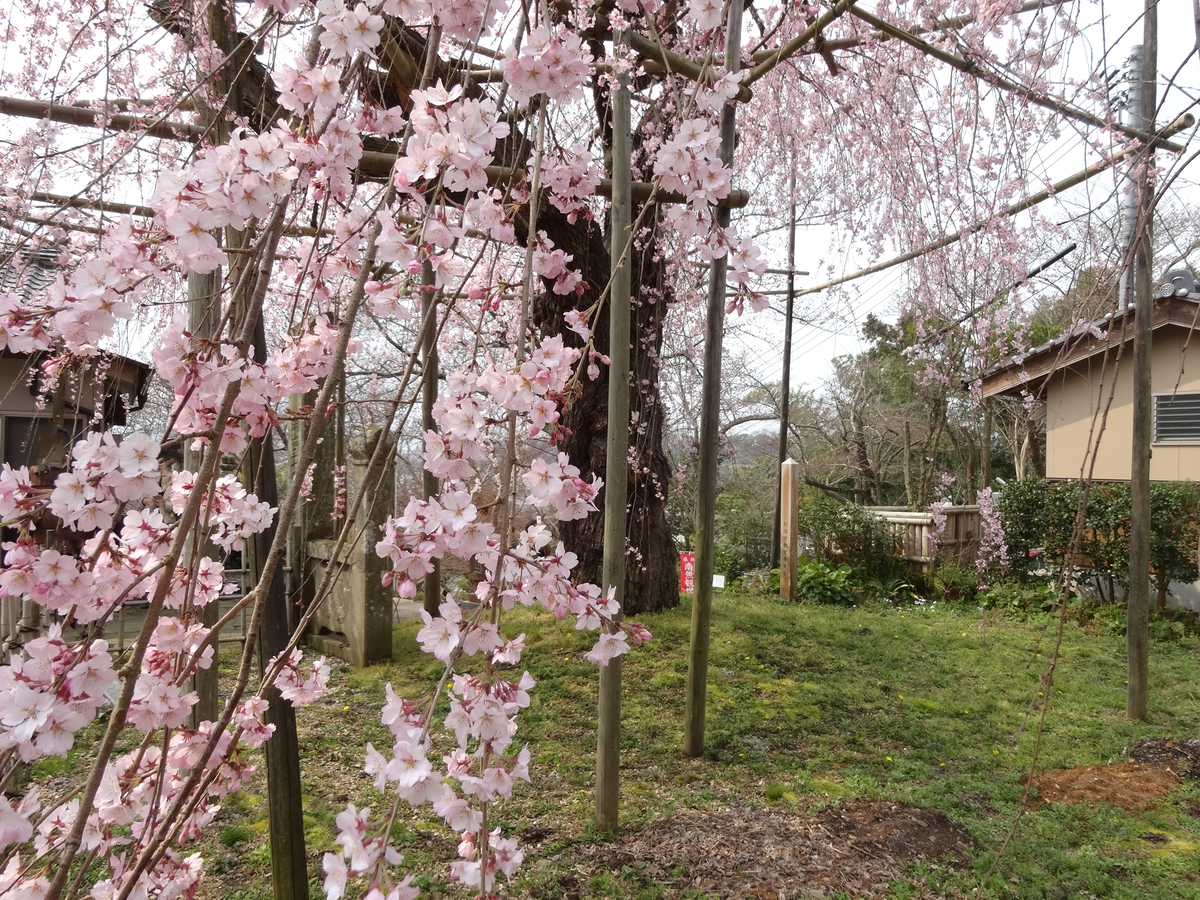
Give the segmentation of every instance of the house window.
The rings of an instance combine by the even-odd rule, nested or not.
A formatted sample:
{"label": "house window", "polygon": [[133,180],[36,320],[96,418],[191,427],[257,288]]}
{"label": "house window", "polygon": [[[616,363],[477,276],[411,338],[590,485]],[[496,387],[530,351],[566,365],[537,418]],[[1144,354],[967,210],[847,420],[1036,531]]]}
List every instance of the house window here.
{"label": "house window", "polygon": [[1185,443],[1200,444],[1200,393],[1175,393],[1155,396],[1154,437],[1155,443]]}

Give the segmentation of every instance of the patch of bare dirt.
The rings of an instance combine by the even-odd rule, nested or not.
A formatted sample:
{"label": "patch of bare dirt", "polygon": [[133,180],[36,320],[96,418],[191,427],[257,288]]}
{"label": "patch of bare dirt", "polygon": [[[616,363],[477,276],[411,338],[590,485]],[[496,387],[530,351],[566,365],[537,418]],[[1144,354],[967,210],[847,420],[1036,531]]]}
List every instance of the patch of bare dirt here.
{"label": "patch of bare dirt", "polygon": [[1044,773],[1036,782],[1040,799],[1048,802],[1071,803],[1101,803],[1131,811],[1146,809],[1154,806],[1174,789],[1180,779],[1173,771],[1159,766],[1136,762],[1084,766]]}
{"label": "patch of bare dirt", "polygon": [[1134,743],[1129,754],[1132,760],[1168,768],[1181,778],[1200,779],[1200,739],[1146,738]]}
{"label": "patch of bare dirt", "polygon": [[[593,846],[586,851],[600,864],[613,869],[635,866],[649,879],[677,890],[692,889],[735,900],[818,900],[843,892],[865,900],[887,895],[889,880],[904,880],[904,866],[921,859],[954,867],[963,863],[972,840],[965,829],[938,811],[918,809],[897,803],[853,800],[813,815],[780,809],[730,809],[713,812],[683,810],[666,820],[610,844]],[[918,884],[916,897],[933,897]]]}

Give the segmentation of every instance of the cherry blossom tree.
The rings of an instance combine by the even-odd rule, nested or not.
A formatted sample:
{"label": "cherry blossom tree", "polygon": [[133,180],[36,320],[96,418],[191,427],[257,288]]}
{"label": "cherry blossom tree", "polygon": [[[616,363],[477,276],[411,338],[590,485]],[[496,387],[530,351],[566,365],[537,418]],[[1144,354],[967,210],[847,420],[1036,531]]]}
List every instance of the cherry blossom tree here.
{"label": "cherry blossom tree", "polygon": [[[327,897],[412,898],[416,893],[391,827],[401,803],[430,807],[461,837],[452,875],[482,898],[517,871],[524,853],[489,811],[536,771],[531,748],[518,745],[516,718],[532,701],[533,678],[506,674],[521,662],[525,638],[505,630],[506,611],[532,605],[600,634],[589,658],[601,666],[651,637],[596,584],[608,342],[605,310],[612,257],[623,244],[603,226],[610,92],[622,74],[635,84],[633,238],[623,256],[634,281],[630,540],[641,554],[625,593],[644,607],[674,600],[659,359],[671,308],[691,305],[706,263],[729,259],[728,315],[767,307],[756,286],[767,262],[754,237],[769,233],[788,165],[822,175],[825,216],[880,250],[986,222],[952,253],[922,261],[918,330],[935,321],[949,266],[989,284],[1022,267],[1019,224],[995,214],[1030,183],[1025,149],[1056,126],[1046,107],[1094,99],[1055,99],[1050,84],[1070,30],[1053,10],[1021,22],[1007,3],[886,2],[875,10],[906,35],[924,33],[975,68],[951,68],[847,4],[756,8],[742,79],[720,68],[725,5],[626,0],[589,7],[471,0],[258,0],[254,3],[86,0],[65,6],[36,0],[6,15],[5,110],[27,117],[0,153],[13,288],[0,295],[0,345],[26,358],[48,385],[119,346],[143,348],[173,396],[161,434],[98,429],[75,444],[67,471],[0,470],[0,518],[8,530],[0,590],[35,604],[57,621],[0,669],[0,895],[31,898],[80,896],[84,871],[100,866],[95,900],[192,895],[204,862],[188,847],[250,771],[250,752],[272,737],[271,704],[307,705],[323,694],[329,668],[299,648],[306,623],[333,586],[330,571],[288,642],[254,667],[255,637],[343,377],[369,372],[366,395],[378,432],[365,483],[343,501],[338,544],[350,541],[414,407],[420,343],[432,334],[446,375],[421,438],[422,464],[442,485],[435,496],[414,495],[372,540],[401,597],[446,556],[483,564],[472,611],[447,598],[417,638],[445,667],[437,688],[422,698],[387,694],[380,716],[395,738],[391,748],[365,747],[364,769],[385,799],[380,811],[349,807],[337,818],[338,848],[323,857]],[[61,803],[8,796],[17,764],[66,751],[112,693],[116,697],[80,787]],[[253,611],[234,683],[215,716],[190,725],[190,677],[212,666],[219,633],[243,607]],[[259,458],[287,417],[304,422],[278,501],[223,470],[223,461]],[[735,172],[720,162],[716,118],[729,103],[746,103],[763,127],[744,127],[736,170],[754,194],[749,212],[728,228],[717,223],[713,205],[735,203]],[[206,624],[205,614],[227,590],[223,555],[267,534],[254,586],[230,613]],[[145,626],[131,650],[114,658],[102,629],[132,599],[148,600]],[[36,285],[20,261],[45,247],[57,252],[59,276]],[[163,448],[186,448],[193,463],[171,472]],[[186,313],[199,302],[211,325],[198,329]]]}

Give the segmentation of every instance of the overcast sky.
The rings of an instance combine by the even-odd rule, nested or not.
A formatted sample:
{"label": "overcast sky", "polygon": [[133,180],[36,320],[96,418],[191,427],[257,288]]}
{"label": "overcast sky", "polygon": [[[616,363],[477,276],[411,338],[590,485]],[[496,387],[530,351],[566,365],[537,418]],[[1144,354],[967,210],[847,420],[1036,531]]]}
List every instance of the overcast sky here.
{"label": "overcast sky", "polygon": [[[831,374],[833,358],[861,349],[858,325],[871,313],[894,322],[897,293],[905,285],[905,265],[857,281],[855,296],[840,303],[819,294],[804,298],[799,309],[815,324],[797,324],[792,362],[792,389],[816,386]],[[1196,36],[1191,0],[1159,0],[1159,123],[1167,124],[1188,108],[1200,118],[1194,103],[1200,95],[1200,62],[1194,55]],[[1078,14],[1083,36],[1073,50],[1069,72],[1080,80],[1093,70],[1111,71],[1124,65],[1133,46],[1142,42],[1142,0],[1108,0],[1098,3],[1083,3]],[[731,336],[731,347],[745,346],[763,380],[778,381],[782,373],[783,316],[778,312],[764,312],[753,321],[738,322],[739,333]],[[1045,171],[1051,180],[1062,179],[1099,158],[1069,136],[1043,153]],[[1101,176],[1087,189],[1081,187],[1066,193],[1059,204],[1046,204],[1045,214],[1057,222],[1086,208],[1093,199],[1111,196],[1114,179]],[[798,232],[797,269],[816,271],[818,262],[830,258],[829,236],[815,229]],[[871,262],[851,248],[838,248],[842,273],[852,272]],[[770,247],[771,267],[786,266],[786,241]],[[765,288],[785,288],[786,280],[781,276],[763,280]],[[1186,180],[1179,186],[1183,197],[1194,191]],[[797,278],[798,288],[818,279]],[[1175,74],[1179,75],[1170,91],[1164,89]],[[773,298],[781,310],[783,298]],[[1200,170],[1192,179],[1200,183]]]}

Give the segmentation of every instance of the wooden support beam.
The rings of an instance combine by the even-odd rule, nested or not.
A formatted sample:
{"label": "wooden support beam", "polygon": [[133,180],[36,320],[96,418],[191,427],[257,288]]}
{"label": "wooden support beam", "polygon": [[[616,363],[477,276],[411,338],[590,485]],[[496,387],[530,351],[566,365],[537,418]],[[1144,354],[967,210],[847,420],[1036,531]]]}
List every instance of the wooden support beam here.
{"label": "wooden support beam", "polygon": [[[715,72],[711,66],[702,66],[664,47],[659,43],[637,32],[631,30],[624,32],[626,42],[641,56],[646,60],[665,66],[667,71],[686,77],[693,81],[708,83],[715,81]],[[739,102],[749,102],[753,94],[744,83],[735,98]]]}
{"label": "wooden support beam", "polygon": [[749,86],[773,70],[777,65],[795,54],[805,45],[823,31],[823,29],[853,6],[855,0],[840,0],[836,5],[816,19],[804,32],[775,51],[746,74],[742,80],[743,85]]}
{"label": "wooden support beam", "polygon": [[[905,253],[886,261],[797,292],[796,297],[808,295],[873,274],[880,272],[950,245],[985,228],[990,220],[984,220],[915,250]],[[1053,185],[999,211],[994,218],[1010,217],[1033,207],[1066,189],[1077,185],[1109,169],[1131,153],[1131,149],[1122,149],[1116,153]],[[1183,115],[1152,138],[1158,148],[1170,148],[1174,146],[1164,139],[1192,127],[1197,120],[1191,113]]]}
{"label": "wooden support beam", "polygon": [[[1032,103],[1072,119],[1100,128],[1113,130],[1144,143],[1159,140],[1160,136],[1113,121],[1108,121],[1064,101],[1056,100],[979,66],[976,62],[952,54],[856,6],[851,6],[850,13],[863,21],[964,73],[976,78],[985,83],[1016,94]],[[1174,152],[1182,152],[1184,148],[1176,144],[1162,141],[1161,146]]]}
{"label": "wooden support beam", "polygon": [[203,138],[203,128],[192,124],[158,119],[121,112],[111,113],[87,107],[8,97],[0,97],[0,114],[33,119],[46,119],[58,123],[120,131],[141,132],[151,137],[183,142],[197,142]]}
{"label": "wooden support beam", "polygon": [[104,201],[78,196],[70,196],[46,192],[36,191],[31,194],[30,198],[33,202],[53,205],[59,208],[70,208],[91,211],[112,213],[118,215],[128,215],[146,218],[152,218],[156,215],[151,207],[110,201]]}

